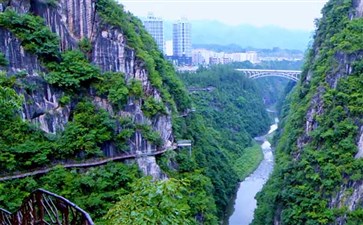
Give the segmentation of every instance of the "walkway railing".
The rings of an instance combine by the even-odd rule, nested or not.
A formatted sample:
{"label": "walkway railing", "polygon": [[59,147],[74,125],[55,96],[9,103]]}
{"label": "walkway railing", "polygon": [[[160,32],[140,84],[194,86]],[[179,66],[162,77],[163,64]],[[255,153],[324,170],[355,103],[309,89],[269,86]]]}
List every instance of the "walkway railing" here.
{"label": "walkway railing", "polygon": [[[65,168],[83,168],[100,166],[112,161],[118,161],[133,158],[152,156],[155,156],[163,153],[167,151],[169,149],[164,149],[162,150],[156,151],[148,153],[141,153],[125,154],[118,156],[100,159],[95,160],[91,160],[85,161],[81,163],[74,163],[58,164]],[[55,169],[57,165],[51,165],[53,166],[43,168],[41,169],[34,170],[30,172],[14,174],[6,176],[0,177],[0,181],[3,181],[16,179],[47,173]],[[1,222],[0,225],[2,225]]]}
{"label": "walkway railing", "polygon": [[43,189],[38,189],[31,193],[29,197],[26,198],[21,206],[17,211],[12,214],[4,209],[0,209],[0,225],[33,225],[37,224],[42,225],[50,224],[59,225],[67,225],[71,224],[80,225],[94,225],[94,224],[89,214],[70,201],[65,198],[50,192]]}
{"label": "walkway railing", "polygon": [[188,147],[192,145],[192,141],[190,140],[181,140],[177,141],[177,146],[180,147]]}
{"label": "walkway railing", "polygon": [[180,140],[178,141],[177,142],[177,147],[189,147],[189,155],[191,158],[191,154],[192,142],[191,140]]}

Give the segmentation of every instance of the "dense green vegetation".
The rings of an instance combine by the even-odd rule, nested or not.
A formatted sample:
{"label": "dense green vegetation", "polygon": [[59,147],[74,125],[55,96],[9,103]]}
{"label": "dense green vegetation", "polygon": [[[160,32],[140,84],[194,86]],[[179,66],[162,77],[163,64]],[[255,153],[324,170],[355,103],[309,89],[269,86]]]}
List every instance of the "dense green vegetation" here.
{"label": "dense green vegetation", "polygon": [[118,224],[143,224],[147,221],[148,224],[176,224],[181,225],[188,224],[192,224],[188,217],[190,210],[186,198],[183,197],[188,190],[188,183],[185,181],[172,179],[160,181],[152,182],[151,179],[143,178],[133,185],[132,193],[122,196],[117,204],[107,213],[106,218],[109,225]]}
{"label": "dense green vegetation", "polygon": [[[126,82],[123,73],[111,72],[102,72],[88,60],[92,45],[88,39],[81,39],[77,49],[60,52],[58,48],[59,39],[45,24],[42,18],[30,14],[20,14],[8,9],[0,15],[0,27],[7,29],[17,37],[26,51],[37,56],[44,67],[45,72],[41,74],[45,80],[38,83],[29,80],[24,72],[6,77],[2,74],[0,78],[1,109],[0,168],[2,175],[25,170],[31,170],[46,166],[51,167],[58,163],[104,156],[101,150],[104,143],[115,143],[118,152],[128,150],[128,142],[136,132],[140,132],[145,139],[157,146],[162,146],[162,140],[159,133],[153,130],[151,126],[146,124],[136,124],[129,118],[107,112],[92,103],[93,97],[89,93],[94,92],[99,96],[108,100],[115,110],[122,110],[128,98],[141,103],[144,114],[152,119],[166,113],[166,105],[175,113],[179,110],[190,108],[190,100],[180,80],[176,77],[173,67],[163,59],[154,42],[142,27],[141,22],[130,14],[124,13],[121,6],[112,1],[97,1],[97,9],[106,25],[107,20],[124,32],[131,47],[135,49],[139,60],[145,61],[151,83],[162,93],[162,103],[143,93],[142,82],[132,79]],[[103,223],[102,216],[119,200],[119,196],[129,194],[133,183],[140,176],[135,166],[112,163],[106,166],[84,170],[66,170],[61,167],[56,167],[48,174],[0,183],[0,207],[14,211],[28,194],[36,188],[42,187],[68,198],[89,212],[97,222]],[[70,107],[71,111],[68,123],[63,131],[58,130],[56,134],[45,133],[36,125],[20,119],[21,104],[33,104],[31,96],[39,85],[43,86],[46,82],[63,91],[62,96],[59,100],[60,105]],[[207,219],[216,221],[214,198],[208,198],[206,193],[210,187],[208,181],[202,182],[205,178],[192,174],[189,182],[194,182],[194,189],[201,189],[200,195],[206,203],[201,205],[189,198],[190,193],[183,193],[185,199],[193,205],[193,209],[188,215],[191,221],[195,221],[194,216],[200,214]],[[1,54],[1,66],[7,66],[7,59]],[[123,23],[113,23],[124,17]],[[45,117],[52,117],[46,113]],[[25,95],[26,103],[22,95]],[[130,26],[128,30],[124,27]]]}
{"label": "dense green vegetation", "polygon": [[124,32],[127,37],[127,44],[136,50],[136,56],[144,62],[148,72],[148,77],[152,85],[157,88],[161,92],[164,102],[172,107],[170,108],[176,107],[180,111],[186,110],[190,105],[191,101],[186,92],[180,80],[176,77],[172,65],[164,60],[161,52],[159,52],[156,44],[152,38],[143,27],[142,22],[131,14],[123,12],[123,7],[112,0],[100,0],[96,2],[97,10],[104,23],[118,27]]}
{"label": "dense green vegetation", "polygon": [[[189,163],[186,168],[180,168],[180,170],[190,170],[193,166],[204,168],[205,175],[210,178],[215,188],[213,194],[215,197],[220,216],[222,217],[231,197],[234,193],[237,181],[244,178],[249,170],[253,168],[259,162],[261,153],[258,151],[251,152],[247,147],[252,146],[251,137],[263,134],[268,130],[269,119],[259,96],[257,90],[252,81],[227,66],[219,66],[206,70],[202,70],[194,74],[180,74],[180,76],[190,91],[194,101],[195,107],[195,112],[192,112],[186,117],[187,125],[186,129],[188,138],[193,140],[193,153],[196,165]],[[242,161],[248,161],[251,156],[255,160],[246,168],[237,168]],[[179,159],[180,163],[189,159]]]}
{"label": "dense green vegetation", "polygon": [[[237,160],[240,164],[244,159],[257,156],[259,152],[246,148],[252,145],[251,137],[262,134],[267,130],[269,121],[255,86],[252,82],[235,73],[232,68],[216,67],[209,71],[201,71],[196,78],[186,74],[182,76],[188,86],[194,85],[198,88],[212,86],[216,88],[211,92],[199,92],[190,97],[181,81],[176,75],[172,65],[164,60],[151,36],[144,30],[141,21],[125,11],[114,0],[98,0],[95,7],[105,29],[112,28],[120,29],[125,35],[126,44],[136,52],[136,64],[147,69],[149,81],[161,94],[161,101],[144,92],[142,84],[139,80],[125,78],[125,74],[113,71],[102,71],[89,60],[93,44],[87,39],[81,39],[75,49],[60,52],[58,48],[59,39],[56,34],[52,33],[41,18],[30,13],[20,14],[8,9],[0,15],[0,27],[7,29],[17,37],[26,51],[38,57],[43,68],[37,81],[32,83],[25,72],[6,76],[0,75],[0,129],[0,169],[3,174],[33,170],[45,167],[54,167],[50,173],[0,183],[0,207],[14,211],[30,192],[40,187],[64,196],[89,212],[98,224],[143,224],[148,220],[156,223],[162,221],[167,224],[217,224],[223,218],[225,208],[234,192],[237,182],[245,176],[247,169],[237,169]],[[179,139],[192,139],[193,147],[191,156],[185,149],[169,151],[164,155],[158,157],[158,162],[171,179],[167,181],[151,182],[149,178],[142,178],[135,165],[127,165],[120,163],[110,163],[104,166],[86,169],[64,169],[60,164],[104,157],[102,150],[105,144],[114,144],[117,152],[129,151],[128,146],[137,131],[148,141],[158,147],[163,146],[163,141],[159,134],[149,124],[135,123],[132,118],[122,114],[127,102],[140,103],[142,112],[154,123],[158,117],[172,113],[174,135]],[[59,106],[70,108],[69,120],[62,130],[56,130],[54,134],[42,131],[38,125],[22,119],[20,113],[22,104],[37,104],[31,95],[36,95],[37,88],[49,85],[60,93]],[[112,110],[106,110],[95,104],[95,97],[99,97],[111,104]],[[6,57],[0,56],[0,66],[7,66]],[[45,118],[51,118],[53,112],[44,112]],[[192,97],[195,102],[196,113],[192,111]],[[128,206],[136,204],[141,204],[137,209]]]}
{"label": "dense green vegetation", "polygon": [[62,136],[59,140],[60,149],[62,149],[61,156],[65,158],[70,158],[75,155],[82,153],[86,154],[86,157],[92,157],[102,155],[100,145],[106,141],[110,141],[113,136],[113,129],[115,122],[110,119],[108,113],[104,110],[96,110],[92,103],[88,102],[80,102],[75,109],[73,117],[73,121],[68,122],[65,128],[65,130]]}
{"label": "dense green vegetation", "polygon": [[37,188],[43,188],[60,195],[71,200],[91,214],[93,218],[96,222],[101,221],[102,216],[105,215],[109,208],[115,204],[121,196],[131,192],[132,184],[140,175],[136,165],[127,165],[120,163],[110,163],[104,166],[83,170],[69,170],[59,166],[54,170],[43,176],[37,177],[31,177],[10,181],[0,183],[0,205],[11,211],[15,211],[19,207],[26,196]]}
{"label": "dense green vegetation", "polygon": [[91,65],[85,57],[82,52],[78,51],[70,50],[72,51],[67,51],[61,54],[62,62],[54,61],[50,62],[46,64],[46,65],[50,72],[45,76],[46,81],[51,84],[66,88],[77,89],[85,82],[90,82],[91,80],[99,77],[100,73],[99,69],[95,66]]}
{"label": "dense green vegetation", "polygon": [[[126,103],[129,93],[132,92],[134,96],[135,89],[134,84],[136,81],[133,80],[129,90],[126,84],[124,74],[120,73],[112,72],[107,72],[102,75],[101,82],[97,82],[94,86],[95,86],[97,90],[97,94],[101,96],[107,96],[107,99],[113,104],[119,107],[120,108]],[[140,85],[139,90],[140,93],[142,93],[142,87],[140,83],[140,81],[136,82]],[[140,96],[141,98],[141,94],[137,94]]]}
{"label": "dense green vegetation", "polygon": [[23,14],[21,15],[12,10],[7,10],[0,14],[0,26],[10,30],[20,41],[25,50],[38,56],[44,60],[53,60],[58,58],[59,56],[58,38],[56,34],[52,33],[48,27],[44,26],[44,20],[40,17],[28,14]]}
{"label": "dense green vegetation", "polygon": [[[89,62],[85,55],[92,49],[91,43],[86,39],[80,40],[79,50],[70,50],[63,52],[59,52],[57,35],[51,32],[40,17],[29,14],[18,14],[12,10],[6,9],[6,11],[0,14],[0,26],[9,30],[19,39],[25,50],[39,57],[48,72],[43,75],[46,82],[62,89],[64,92],[58,103],[63,106],[72,106],[71,119],[63,131],[58,131],[56,135],[45,133],[27,121],[22,121],[19,114],[4,118],[1,144],[2,148],[1,167],[5,172],[10,172],[34,168],[48,164],[56,160],[68,158],[83,159],[102,155],[100,148],[104,142],[115,142],[119,150],[125,150],[126,143],[138,129],[137,126],[142,127],[142,134],[148,140],[161,146],[162,142],[160,136],[152,130],[150,126],[145,124],[136,124],[121,131],[116,130],[120,120],[125,120],[118,115],[111,115],[105,111],[91,105],[92,97],[87,94],[89,87],[95,88],[98,95],[107,99],[118,110],[123,108],[129,96],[139,98],[143,105],[144,114],[152,118],[165,113],[165,106],[151,97],[144,96],[141,81],[131,80],[127,85],[123,73],[111,72],[103,73],[94,65]],[[188,107],[190,101],[181,83],[176,77],[171,67],[162,58],[158,58],[159,62],[159,71],[165,71],[165,81],[173,83],[173,91],[177,90],[185,104],[182,108]],[[33,91],[39,83],[35,83],[30,86],[26,76],[22,73],[8,78],[1,78],[5,88],[26,89],[19,92],[26,95],[32,95]],[[168,99],[168,105],[175,111],[173,98],[164,86],[161,91]],[[157,48],[155,44],[143,30],[149,49]],[[9,103],[1,111],[16,112]],[[143,43],[138,36],[140,44],[135,43],[134,47],[138,50]],[[114,11],[126,15],[119,6]],[[105,1],[105,5],[114,5],[114,1]],[[7,63],[3,56],[1,65],[6,67]],[[129,19],[137,21],[134,17],[128,14]],[[27,100],[26,104],[32,104],[31,100]]]}
{"label": "dense green vegetation", "polygon": [[[350,20],[352,1],[348,0],[330,0],[323,9],[323,18],[319,21],[312,48],[308,54],[301,82],[282,108],[283,119],[281,123],[283,130],[277,147],[276,164],[272,177],[258,197],[258,206],[253,224],[274,224],[274,220],[279,220],[283,224],[331,224],[343,218],[347,224],[362,224],[362,209],[359,203],[353,211],[349,210],[347,205],[332,204],[332,199],[336,198],[339,191],[345,188],[342,198],[347,199],[352,195],[354,182],[362,180],[363,163],[362,159],[356,159],[357,148],[356,144],[363,117],[362,104],[363,94],[363,63],[361,59],[362,53],[363,22],[362,18]],[[311,107],[322,107],[313,118],[314,126],[310,132],[305,133],[306,116]],[[347,65],[351,66],[351,72],[344,69]]]}
{"label": "dense green vegetation", "polygon": [[242,155],[238,158],[236,160],[233,166],[234,172],[235,170],[237,174],[239,179],[242,180],[252,173],[258,166],[259,164],[263,159],[263,153],[259,144],[255,143],[254,143],[252,147],[248,147],[243,150]]}
{"label": "dense green vegetation", "polygon": [[1,89],[0,87],[1,99],[0,103],[1,109],[1,120],[0,127],[2,131],[0,135],[0,150],[1,148],[0,167],[1,171],[6,172],[14,170],[17,170],[31,166],[42,164],[49,162],[47,156],[52,150],[52,146],[46,142],[45,138],[42,133],[38,131],[35,127],[31,126],[26,122],[21,119],[18,113],[19,112],[24,98],[18,95],[13,88],[16,81],[15,77],[7,78],[3,73],[0,75],[0,79]]}
{"label": "dense green vegetation", "polygon": [[[267,129],[268,119],[263,104],[260,100],[257,89],[253,82],[238,72],[234,71],[232,67],[226,66],[217,66],[207,70],[202,70],[196,74],[181,74],[180,76],[192,94],[197,111],[205,117],[209,124],[214,128],[226,129],[230,138],[225,138],[227,140],[237,136],[239,140],[246,140],[242,142],[250,146],[250,138],[264,133]],[[203,90],[203,88],[209,88],[209,90]]]}
{"label": "dense green vegetation", "polygon": [[7,66],[8,64],[8,62],[5,57],[3,53],[0,52],[0,66]]}
{"label": "dense green vegetation", "polygon": [[[284,78],[276,77],[264,77],[266,78],[255,79],[256,86],[264,100],[264,104],[270,109],[276,109],[277,105],[283,102],[286,95],[285,89],[286,85],[293,86],[297,83],[288,79]],[[262,69],[285,70],[301,70],[302,65],[304,61],[291,61],[284,60],[280,61],[264,61],[258,64],[253,64],[248,61],[242,62],[233,62],[232,65],[234,68],[245,69],[243,68],[252,69]]]}

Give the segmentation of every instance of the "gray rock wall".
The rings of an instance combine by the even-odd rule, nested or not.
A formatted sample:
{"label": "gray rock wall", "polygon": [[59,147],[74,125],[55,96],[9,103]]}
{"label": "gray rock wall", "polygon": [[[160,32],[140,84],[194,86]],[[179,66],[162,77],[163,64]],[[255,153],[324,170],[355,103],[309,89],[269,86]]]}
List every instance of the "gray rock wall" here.
{"label": "gray rock wall", "polygon": [[[361,181],[351,181],[341,185],[340,190],[336,195],[331,198],[329,205],[332,208],[341,208],[345,207],[349,210],[354,210],[362,204],[363,194],[363,182]],[[298,145],[300,149],[309,142],[309,133],[316,129],[318,127],[318,123],[314,118],[323,113],[323,96],[326,91],[322,84],[317,90],[315,95],[312,98],[305,120],[305,132],[298,140]],[[353,55],[349,55],[342,53],[338,53],[334,56],[337,62],[337,66],[331,73],[326,75],[325,81],[329,86],[330,88],[335,89],[340,79],[345,78],[351,74],[352,70],[351,63],[363,57],[363,51],[359,54]],[[358,150],[355,157],[359,158],[363,157],[363,125],[359,129],[359,134],[356,138],[357,148]],[[352,19],[359,17],[363,17],[363,0],[353,0],[354,14],[351,18]],[[346,223],[346,217],[342,216],[334,223],[341,225]],[[308,74],[308,79],[302,82],[309,83],[312,75],[313,75],[311,71]],[[275,224],[280,224],[279,219],[275,219]],[[299,153],[294,157],[298,160]],[[318,53],[319,49],[313,49]]]}
{"label": "gray rock wall", "polygon": [[[30,12],[42,17],[53,32],[57,33],[60,38],[59,46],[62,51],[77,48],[80,40],[87,37],[91,42],[93,47],[89,57],[92,63],[96,65],[103,71],[123,72],[127,83],[131,79],[141,80],[145,95],[154,97],[156,101],[161,101],[161,96],[158,90],[153,87],[148,78],[148,73],[144,67],[144,63],[135,57],[135,51],[127,46],[127,39],[121,31],[114,27],[102,24],[100,19],[96,12],[95,0],[59,0],[56,5],[50,5],[41,0],[15,0],[3,4],[4,8],[11,7],[20,13]],[[9,32],[0,28],[0,51],[4,53],[9,62],[8,73],[16,73],[23,70],[27,72],[25,83],[30,84],[28,89],[18,89],[19,93],[24,93],[26,101],[24,105],[23,118],[38,124],[40,128],[46,132],[53,133],[63,130],[68,121],[72,107],[75,103],[61,107],[58,101],[63,94],[62,90],[48,85],[39,74],[46,72],[36,57],[24,51],[19,41]],[[161,134],[164,144],[163,148],[171,147],[173,140],[171,116],[160,116],[151,120],[144,115],[141,109],[142,99],[129,99],[126,108],[121,111],[115,111],[109,102],[89,90],[90,95],[94,98],[93,103],[97,106],[106,110],[113,115],[127,115],[132,117],[134,121],[148,124]],[[149,152],[157,150],[149,143],[137,131],[130,143],[131,151]],[[139,162],[140,168],[144,168],[144,172],[158,178],[162,177],[155,160],[148,159],[149,165],[145,166],[145,160]],[[102,147],[106,155],[111,156],[115,154],[115,148],[114,143],[105,143]]]}

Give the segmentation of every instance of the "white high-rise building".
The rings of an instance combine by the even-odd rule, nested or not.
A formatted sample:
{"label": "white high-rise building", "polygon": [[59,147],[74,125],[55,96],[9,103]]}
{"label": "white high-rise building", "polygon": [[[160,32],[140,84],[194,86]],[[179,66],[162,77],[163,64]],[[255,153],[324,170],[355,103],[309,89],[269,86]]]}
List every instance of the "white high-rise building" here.
{"label": "white high-rise building", "polygon": [[186,18],[182,18],[182,19],[173,24],[173,56],[180,57],[192,57],[192,52],[191,33],[191,23],[187,21],[187,19]]}
{"label": "white high-rise building", "polygon": [[165,43],[165,55],[170,56],[174,55],[173,54],[173,44],[172,40],[166,40]]}
{"label": "white high-rise building", "polygon": [[163,20],[160,18],[156,17],[151,13],[149,13],[147,17],[148,18],[144,20],[143,23],[146,29],[154,39],[156,42],[159,48],[163,53],[164,51],[164,41],[163,24]]}

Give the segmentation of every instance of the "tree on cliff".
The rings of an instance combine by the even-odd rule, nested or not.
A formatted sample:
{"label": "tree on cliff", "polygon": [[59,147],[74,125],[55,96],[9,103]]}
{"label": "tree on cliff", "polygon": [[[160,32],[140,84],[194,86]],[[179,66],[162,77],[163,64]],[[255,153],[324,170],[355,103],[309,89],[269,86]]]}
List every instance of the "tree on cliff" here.
{"label": "tree on cliff", "polygon": [[190,210],[185,195],[187,191],[188,183],[186,180],[180,180],[172,179],[152,182],[150,177],[145,177],[135,182],[132,186],[133,192],[121,197],[119,202],[111,209],[105,217],[107,224],[113,225],[116,224],[132,224],[136,225],[141,224],[193,224],[196,222],[189,219]]}

